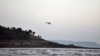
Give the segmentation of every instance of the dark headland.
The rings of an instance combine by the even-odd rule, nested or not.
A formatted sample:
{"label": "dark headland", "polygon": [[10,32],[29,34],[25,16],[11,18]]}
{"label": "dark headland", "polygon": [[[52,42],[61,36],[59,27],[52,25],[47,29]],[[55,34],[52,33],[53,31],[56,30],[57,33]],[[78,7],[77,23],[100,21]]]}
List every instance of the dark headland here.
{"label": "dark headland", "polygon": [[12,27],[11,28],[3,26],[0,25],[0,48],[6,47],[7,48],[13,48],[11,47],[16,48],[21,48],[19,47],[23,48],[21,47],[25,48],[23,47],[28,48],[30,47],[35,48],[88,48],[86,47],[76,46],[72,44],[71,45],[67,45],[61,44],[54,42],[43,39],[40,35],[36,36],[35,34],[36,33],[31,30],[22,30],[22,28],[18,28]]}

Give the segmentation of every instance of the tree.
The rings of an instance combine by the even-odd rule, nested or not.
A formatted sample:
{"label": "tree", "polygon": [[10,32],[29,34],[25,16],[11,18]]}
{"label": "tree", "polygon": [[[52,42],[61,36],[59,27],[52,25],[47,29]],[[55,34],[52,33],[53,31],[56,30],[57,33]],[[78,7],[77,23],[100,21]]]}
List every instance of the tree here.
{"label": "tree", "polygon": [[12,30],[16,30],[16,28],[14,27],[12,27]]}
{"label": "tree", "polygon": [[40,35],[36,36],[40,39],[41,39],[41,36]]}
{"label": "tree", "polygon": [[35,33],[36,32],[33,32],[33,36]]}
{"label": "tree", "polygon": [[17,28],[17,31],[22,31],[22,28]]}
{"label": "tree", "polygon": [[32,33],[32,30],[29,30],[28,33]]}

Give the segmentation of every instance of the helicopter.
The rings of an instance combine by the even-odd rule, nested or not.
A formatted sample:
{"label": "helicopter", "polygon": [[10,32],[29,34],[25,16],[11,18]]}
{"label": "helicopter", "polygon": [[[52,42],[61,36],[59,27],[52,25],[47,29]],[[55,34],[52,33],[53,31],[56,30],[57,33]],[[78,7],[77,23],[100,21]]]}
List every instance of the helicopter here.
{"label": "helicopter", "polygon": [[51,22],[44,22],[47,24],[51,25]]}

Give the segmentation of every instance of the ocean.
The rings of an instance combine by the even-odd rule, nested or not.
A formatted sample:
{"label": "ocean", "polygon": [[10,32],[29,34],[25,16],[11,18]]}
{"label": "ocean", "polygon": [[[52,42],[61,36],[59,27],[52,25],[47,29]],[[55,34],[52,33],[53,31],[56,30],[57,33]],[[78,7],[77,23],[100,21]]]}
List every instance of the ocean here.
{"label": "ocean", "polygon": [[87,49],[73,48],[0,48],[0,56],[100,56],[100,49]]}

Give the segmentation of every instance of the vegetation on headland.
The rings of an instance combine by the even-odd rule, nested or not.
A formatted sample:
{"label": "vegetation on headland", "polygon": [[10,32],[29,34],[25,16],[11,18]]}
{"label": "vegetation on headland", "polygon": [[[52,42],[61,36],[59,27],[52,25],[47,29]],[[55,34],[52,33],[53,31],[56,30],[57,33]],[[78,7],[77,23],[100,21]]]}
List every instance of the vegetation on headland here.
{"label": "vegetation on headland", "polygon": [[22,28],[18,28],[12,27],[11,28],[2,26],[0,24],[0,47],[32,47],[39,48],[37,47],[42,48],[86,48],[84,47],[76,46],[72,44],[70,45],[58,44],[60,43],[53,42],[46,40],[43,39],[40,35],[36,36],[35,34],[36,33],[31,30],[22,30]]}

